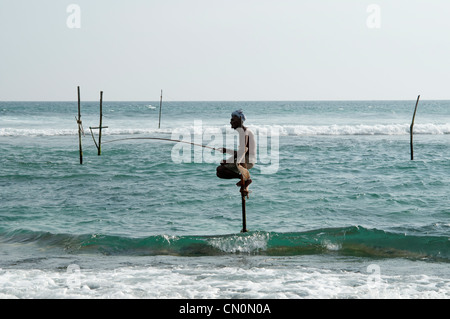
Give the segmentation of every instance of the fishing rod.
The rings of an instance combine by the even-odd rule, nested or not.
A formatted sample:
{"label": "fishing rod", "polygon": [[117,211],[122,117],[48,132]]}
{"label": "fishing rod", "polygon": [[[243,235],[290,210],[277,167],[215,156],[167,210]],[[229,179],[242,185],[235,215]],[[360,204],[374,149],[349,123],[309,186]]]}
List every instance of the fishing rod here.
{"label": "fishing rod", "polygon": [[186,141],[180,140],[169,139],[165,138],[147,137],[135,137],[133,138],[125,138],[108,141],[103,142],[103,144],[107,143],[118,142],[116,141],[135,140],[158,140],[174,142],[190,144],[193,145],[218,151],[223,152],[223,149],[219,149],[204,145]]}

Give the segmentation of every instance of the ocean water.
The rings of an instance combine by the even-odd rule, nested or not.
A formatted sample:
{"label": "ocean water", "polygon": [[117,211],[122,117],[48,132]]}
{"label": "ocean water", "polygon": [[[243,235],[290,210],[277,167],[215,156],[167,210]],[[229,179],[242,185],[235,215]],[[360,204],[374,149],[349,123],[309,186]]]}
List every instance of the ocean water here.
{"label": "ocean water", "polygon": [[[103,120],[102,153],[99,157],[88,127],[99,126],[99,102],[81,102],[83,129],[83,166],[79,161],[77,114],[77,102],[0,102],[0,298],[230,298],[234,299],[357,298],[449,298],[450,288],[450,101],[420,101],[414,128],[414,161],[410,159],[410,125],[416,100],[405,101],[215,102],[163,102],[161,124],[159,129],[159,102],[103,102]],[[182,140],[215,147],[234,146],[237,134],[229,127],[230,112],[243,108],[247,118],[246,125],[254,131],[258,140],[257,165],[252,170],[252,192],[246,202],[248,233],[242,233],[241,198],[235,181],[216,178],[216,166],[224,156],[209,149],[176,142],[144,139],[150,137]]]}

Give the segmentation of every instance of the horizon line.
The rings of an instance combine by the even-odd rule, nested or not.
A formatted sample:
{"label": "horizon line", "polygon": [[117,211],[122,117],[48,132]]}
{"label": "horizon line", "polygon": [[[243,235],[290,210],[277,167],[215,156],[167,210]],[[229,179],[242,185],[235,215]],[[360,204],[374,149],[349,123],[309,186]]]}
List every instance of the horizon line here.
{"label": "horizon line", "polygon": [[[417,97],[413,99],[320,99],[290,100],[259,100],[255,99],[237,100],[164,100],[163,98],[163,102],[228,102],[333,102],[352,101],[356,102],[361,101],[361,102],[370,101],[415,101]],[[72,100],[0,100],[0,104],[2,102],[78,102],[77,98]],[[160,102],[160,100],[108,100],[103,99],[103,102]],[[450,98],[434,99],[425,99],[421,97],[421,101],[450,101]],[[81,102],[97,102],[100,100],[81,100]]]}

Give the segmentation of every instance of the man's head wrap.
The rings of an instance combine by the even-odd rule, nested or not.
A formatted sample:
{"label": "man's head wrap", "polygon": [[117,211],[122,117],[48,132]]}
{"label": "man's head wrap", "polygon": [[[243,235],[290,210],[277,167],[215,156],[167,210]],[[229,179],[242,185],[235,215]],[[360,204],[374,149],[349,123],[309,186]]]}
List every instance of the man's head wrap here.
{"label": "man's head wrap", "polygon": [[238,110],[237,110],[232,113],[232,117],[234,116],[239,117],[242,121],[243,123],[246,119],[246,118],[242,110],[242,109]]}

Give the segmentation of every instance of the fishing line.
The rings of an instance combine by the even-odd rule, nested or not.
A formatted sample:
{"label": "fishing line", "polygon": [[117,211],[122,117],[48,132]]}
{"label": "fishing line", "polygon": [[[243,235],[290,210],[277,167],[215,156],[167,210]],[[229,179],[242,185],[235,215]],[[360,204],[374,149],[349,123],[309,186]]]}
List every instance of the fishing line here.
{"label": "fishing line", "polygon": [[132,140],[158,140],[174,142],[183,143],[189,144],[202,147],[205,148],[207,148],[218,151],[222,151],[219,149],[204,145],[186,141],[180,140],[169,139],[165,138],[147,137],[136,137],[134,138],[125,138],[108,141],[103,142],[103,144],[115,142],[119,141]]}

